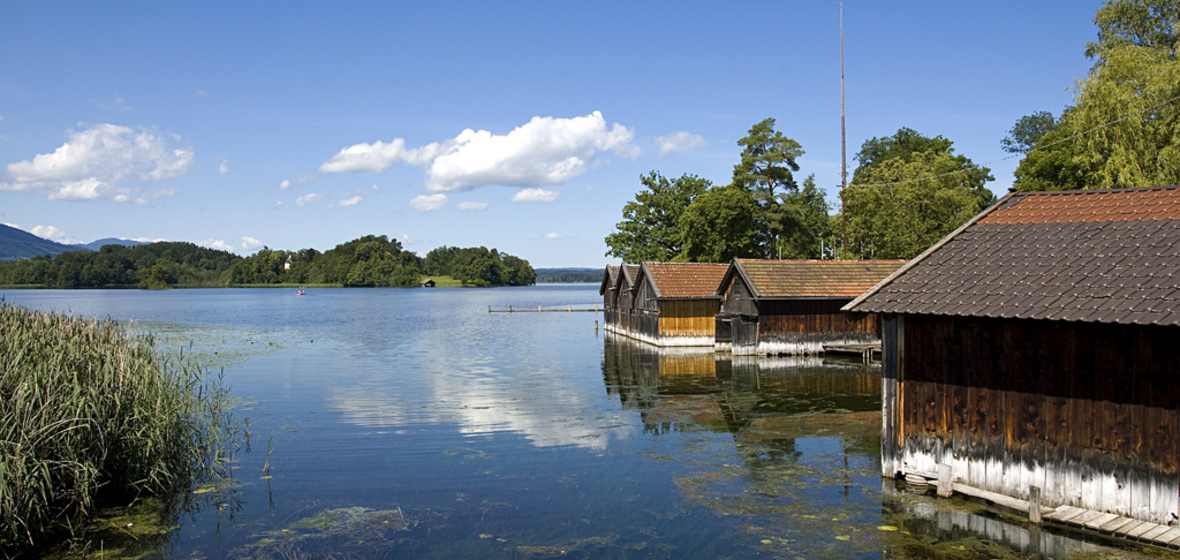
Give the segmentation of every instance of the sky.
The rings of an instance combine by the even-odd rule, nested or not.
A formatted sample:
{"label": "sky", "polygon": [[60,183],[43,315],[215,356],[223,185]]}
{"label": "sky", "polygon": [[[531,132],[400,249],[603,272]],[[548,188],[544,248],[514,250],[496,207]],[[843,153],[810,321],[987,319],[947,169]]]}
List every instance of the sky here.
{"label": "sky", "polygon": [[[840,98],[841,5],[837,1],[663,2],[128,2],[9,2],[0,14],[0,222],[64,243],[86,243],[102,238],[186,241],[247,256],[261,248],[326,250],[366,234],[385,235],[422,256],[438,246],[485,246],[529,260],[534,267],[599,267],[612,262],[603,240],[622,219],[622,207],[642,189],[640,178],[653,170],[670,179],[687,173],[727,185],[751,125],[773,116],[777,130],[803,145],[798,181],[812,174],[837,209],[841,159]],[[992,170],[991,190],[1004,195],[1020,159],[1001,150],[1000,141],[1019,117],[1043,110],[1059,114],[1074,98],[1074,85],[1092,66],[1082,53],[1098,32],[1092,20],[1102,1],[894,2],[847,0],[843,5],[848,171],[862,142],[907,128],[953,140],[955,151]]]}

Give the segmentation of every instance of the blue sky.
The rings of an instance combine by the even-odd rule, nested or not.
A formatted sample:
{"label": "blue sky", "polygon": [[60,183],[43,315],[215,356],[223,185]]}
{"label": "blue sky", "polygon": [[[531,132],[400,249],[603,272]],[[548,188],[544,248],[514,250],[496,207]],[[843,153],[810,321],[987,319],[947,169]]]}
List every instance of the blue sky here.
{"label": "blue sky", "polygon": [[[0,221],[61,242],[88,242],[105,237],[183,241],[250,254],[259,248],[324,250],[365,234],[384,234],[423,254],[440,245],[495,247],[540,267],[599,266],[609,262],[604,241],[640,187],[639,177],[653,169],[671,178],[688,172],[725,185],[740,154],[736,141],[767,116],[804,147],[799,180],[811,173],[835,202],[840,166],[839,3],[834,1],[713,3],[679,2],[356,2],[331,3],[181,2],[9,2],[0,14]],[[1000,149],[1000,140],[1019,117],[1042,109],[1058,113],[1073,100],[1072,86],[1091,66],[1082,51],[1097,34],[1092,21],[1101,1],[891,2],[844,2],[848,161],[866,139],[894,134],[902,126],[953,140],[957,152],[993,169],[995,192],[1006,192],[1018,160]]]}

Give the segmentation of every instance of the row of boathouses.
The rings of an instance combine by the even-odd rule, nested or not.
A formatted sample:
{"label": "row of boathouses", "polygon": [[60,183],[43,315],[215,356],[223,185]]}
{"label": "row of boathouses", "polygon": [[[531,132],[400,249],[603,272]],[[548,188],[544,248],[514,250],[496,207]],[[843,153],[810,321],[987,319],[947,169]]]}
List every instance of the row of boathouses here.
{"label": "row of boathouses", "polygon": [[[711,339],[716,348],[730,347],[734,354],[809,352],[820,339],[869,340],[879,330],[882,342],[882,475],[937,481],[940,494],[962,492],[1028,506],[1030,515],[1126,538],[1180,549],[1180,186],[1139,189],[1011,193],[908,263],[872,261],[735,261],[725,267],[658,263],[608,268],[601,285],[610,330],[661,345],[694,344]],[[688,311],[687,301],[696,300],[700,311]]]}
{"label": "row of boathouses", "polygon": [[840,308],[897,270],[905,261],[860,260],[847,261],[735,259],[731,264],[646,262],[639,265],[608,266],[601,281],[606,330],[659,346],[710,346],[739,355],[784,355],[821,353],[824,344],[879,343],[879,322],[874,315],[847,313]]}

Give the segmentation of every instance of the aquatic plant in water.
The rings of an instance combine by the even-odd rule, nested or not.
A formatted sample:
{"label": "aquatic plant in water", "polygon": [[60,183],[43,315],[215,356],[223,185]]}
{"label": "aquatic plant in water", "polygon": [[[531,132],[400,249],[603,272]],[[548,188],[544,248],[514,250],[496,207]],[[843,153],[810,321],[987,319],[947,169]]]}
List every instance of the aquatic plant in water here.
{"label": "aquatic plant in water", "polygon": [[221,377],[210,375],[201,365],[180,353],[159,352],[151,335],[132,335],[118,324],[26,310],[0,302],[0,552],[8,554],[39,543],[49,535],[77,534],[88,516],[105,504],[125,504],[147,495],[166,495],[197,482],[227,475],[227,463],[236,445],[238,429],[227,404],[228,391]]}

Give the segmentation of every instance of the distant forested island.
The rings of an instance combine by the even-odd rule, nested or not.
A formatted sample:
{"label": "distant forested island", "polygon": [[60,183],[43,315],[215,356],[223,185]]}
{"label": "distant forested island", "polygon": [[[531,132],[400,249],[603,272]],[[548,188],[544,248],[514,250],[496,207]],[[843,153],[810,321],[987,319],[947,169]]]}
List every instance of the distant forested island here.
{"label": "distant forested island", "polygon": [[136,246],[106,245],[95,251],[77,250],[0,263],[0,285],[51,288],[114,288],[223,287],[273,285],[309,285],[359,287],[416,287],[429,277],[465,286],[508,286],[529,285],[536,282],[536,273],[527,260],[484,247],[461,248],[444,246],[430,251],[424,258],[403,249],[399,241],[380,235],[366,235],[322,252],[310,248],[296,251],[273,250],[265,247],[247,258],[185,242],[160,242]]}
{"label": "distant forested island", "polygon": [[603,268],[540,268],[536,270],[536,283],[600,283],[603,276]]}

